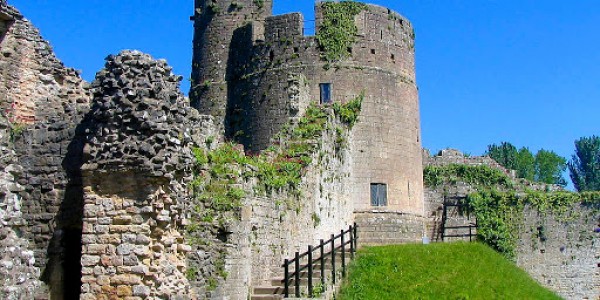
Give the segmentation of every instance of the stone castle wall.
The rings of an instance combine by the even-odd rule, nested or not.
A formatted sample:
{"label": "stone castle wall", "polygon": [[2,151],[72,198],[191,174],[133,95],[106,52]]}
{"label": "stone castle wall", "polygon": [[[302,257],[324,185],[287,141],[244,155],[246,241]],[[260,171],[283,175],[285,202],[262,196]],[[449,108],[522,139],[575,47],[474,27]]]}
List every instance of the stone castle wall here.
{"label": "stone castle wall", "polygon": [[318,245],[320,239],[326,240],[343,229],[347,229],[354,219],[352,205],[349,201],[348,194],[349,181],[347,176],[351,163],[348,159],[347,150],[342,153],[335,154],[334,144],[335,134],[323,136],[325,158],[319,159],[318,154],[314,154],[315,163],[307,169],[300,189],[303,193],[301,198],[285,193],[277,193],[268,197],[256,195],[245,200],[242,210],[242,217],[232,236],[232,246],[230,250],[231,258],[228,262],[229,277],[223,286],[235,299],[246,299],[251,291],[248,287],[270,286],[272,279],[283,278],[283,260],[294,258],[294,253],[307,251],[307,245]]}
{"label": "stone castle wall", "polygon": [[[567,210],[566,215],[558,215],[551,212],[542,215],[537,209],[527,206],[523,212],[522,223],[518,231],[519,235],[515,262],[541,284],[567,299],[598,299],[600,276],[600,270],[598,266],[600,238],[599,234],[594,232],[600,222],[600,207],[592,205],[583,205],[577,204]],[[463,183],[425,188],[425,207],[428,220],[425,224],[427,236],[436,242],[441,239],[441,226],[443,203],[447,201],[453,203],[459,202],[469,194],[476,191],[476,187]],[[442,166],[452,164],[464,164],[474,166],[484,165],[501,170],[528,189],[543,191],[563,190],[559,186],[535,183],[529,183],[514,177],[515,173],[502,167],[489,157],[468,157],[456,150],[443,150],[438,155],[430,156],[428,152],[424,152],[424,166]],[[467,225],[475,221],[473,217],[450,210],[448,225]],[[450,240],[457,240],[460,238],[451,238]]]}
{"label": "stone castle wall", "polygon": [[195,0],[195,9],[193,17],[195,30],[193,44],[194,48],[193,53],[192,86],[190,92],[190,96],[193,106],[199,109],[201,113],[214,116],[223,136],[225,128],[226,116],[226,110],[230,89],[228,84],[233,72],[230,59],[235,59],[231,52],[236,50],[232,45],[235,31],[249,22],[256,20],[263,20],[267,16],[272,14],[272,0],[261,1],[262,5],[252,0],[221,0],[217,1],[209,0]]}
{"label": "stone castle wall", "polygon": [[600,295],[600,267],[598,263],[600,259],[600,233],[593,231],[600,227],[600,205],[592,206],[581,205],[573,207],[567,217],[550,213],[545,215],[541,214],[536,209],[526,208],[523,218],[524,222],[520,229],[519,244],[517,250],[517,265],[525,270],[536,280],[566,299],[598,299]]}
{"label": "stone castle wall", "polygon": [[[74,139],[76,129],[74,124],[78,124],[88,110],[90,95],[87,85],[79,76],[78,71],[66,67],[55,57],[49,44],[41,38],[38,30],[15,9],[2,2],[0,6],[0,78],[1,142],[4,159],[0,167],[5,188],[0,201],[8,219],[2,222],[2,238],[0,242],[8,267],[29,269],[15,278],[6,277],[2,279],[10,297],[43,297],[48,294],[44,289],[49,286],[53,295],[61,295],[64,289],[77,291],[80,280],[77,266],[80,255],[77,249],[81,232],[81,179],[78,170],[81,157],[75,154],[82,145]],[[40,278],[48,285],[41,285]],[[72,253],[64,249],[74,249]]]}
{"label": "stone castle wall", "polygon": [[[382,7],[370,5],[356,17],[358,33],[356,43],[352,46],[350,58],[331,65],[321,58],[322,53],[315,38],[303,35],[303,16],[296,13],[278,16],[267,16],[263,22],[247,17],[255,21],[234,29],[229,61],[231,71],[227,77],[227,87],[221,86],[221,94],[228,93],[228,101],[225,108],[226,122],[226,136],[240,142],[251,151],[262,150],[269,146],[273,138],[287,122],[301,116],[308,102],[320,102],[320,83],[331,83],[333,101],[344,103],[364,94],[363,108],[359,120],[352,133],[354,142],[351,146],[354,165],[352,174],[354,183],[351,195],[355,208],[363,210],[370,209],[370,183],[384,183],[388,185],[388,207],[383,209],[423,214],[423,205],[419,103],[414,66],[414,33],[411,24],[398,14]],[[316,5],[317,29],[322,22],[321,5]],[[199,69],[205,69],[209,65],[200,65]]]}
{"label": "stone castle wall", "polygon": [[137,299],[176,297],[193,300],[196,296],[190,291],[191,285],[186,276],[188,253],[192,250],[185,238],[186,211],[190,205],[191,198],[188,186],[191,180],[190,168],[194,163],[192,148],[203,143],[206,136],[215,134],[212,118],[199,115],[179,90],[180,76],[174,76],[164,60],[154,60],[148,55],[135,51],[126,51],[116,56],[108,56],[105,69],[98,73],[93,84],[94,94],[93,104],[83,123],[88,128],[80,137],[85,140],[83,173],[83,197],[84,205],[82,247],[82,299],[108,299],[116,296]]}
{"label": "stone castle wall", "polygon": [[157,61],[140,52],[124,52],[116,56],[109,56],[105,69],[99,72],[93,84],[94,92],[93,104],[83,123],[88,129],[84,133],[83,197],[84,205],[82,248],[82,299],[103,299],[114,295],[133,299],[162,298],[176,295],[181,299],[247,299],[254,286],[268,285],[271,279],[283,276],[280,262],[331,234],[348,226],[353,221],[352,207],[348,200],[348,175],[351,163],[347,149],[339,150],[335,148],[336,131],[330,130],[322,138],[321,153],[313,153],[314,164],[306,170],[300,189],[303,198],[281,191],[268,196],[253,192],[256,182],[251,178],[239,183],[249,195],[243,199],[239,220],[232,218],[222,224],[214,224],[198,235],[190,235],[186,228],[190,223],[191,212],[196,210],[190,189],[194,161],[191,148],[207,148],[207,138],[218,134],[218,125],[214,125],[212,117],[198,115],[178,92],[178,79],[164,61]]}

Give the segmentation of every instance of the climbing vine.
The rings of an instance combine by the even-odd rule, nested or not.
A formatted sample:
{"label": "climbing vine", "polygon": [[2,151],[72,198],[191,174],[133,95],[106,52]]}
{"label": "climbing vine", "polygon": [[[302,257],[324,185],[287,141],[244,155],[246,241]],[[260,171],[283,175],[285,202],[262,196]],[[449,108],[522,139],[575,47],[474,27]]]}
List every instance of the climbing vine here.
{"label": "climbing vine", "polygon": [[[589,205],[598,207],[600,203],[600,192],[583,193],[565,192],[567,191],[552,192],[526,191],[518,194],[515,190],[504,192],[493,190],[485,190],[468,195],[466,200],[471,211],[475,213],[478,224],[478,238],[499,252],[510,258],[514,258],[519,235],[519,228],[523,221],[523,212],[526,205],[535,209],[542,215],[552,212],[558,220],[569,221],[576,205]],[[539,226],[540,232],[545,226]],[[542,239],[543,232],[539,234]]]}
{"label": "climbing vine", "polygon": [[484,165],[478,166],[472,166],[461,164],[452,164],[445,166],[429,166],[424,169],[424,182],[426,186],[432,187],[436,187],[443,184],[454,184],[458,182],[462,182],[477,186],[490,186],[497,185],[505,187],[511,187],[512,183],[511,179],[506,174],[499,170]]}
{"label": "climbing vine", "polygon": [[333,108],[335,113],[343,123],[347,124],[351,130],[356,123],[359,115],[362,108],[362,103],[364,99],[365,94],[363,90],[360,95],[354,99],[350,101],[345,104],[341,104],[337,102],[333,103]]}
{"label": "climbing vine", "polygon": [[322,3],[323,21],[316,34],[316,38],[321,49],[323,51],[322,58],[329,62],[339,61],[347,57],[351,54],[349,49],[355,41],[358,30],[355,23],[355,16],[368,7],[365,4],[351,1],[343,1],[341,2],[326,2]]}
{"label": "climbing vine", "polygon": [[[192,196],[192,216],[186,228],[189,243],[206,251],[211,250],[211,259],[215,262],[207,269],[192,264],[185,275],[191,280],[196,280],[197,274],[202,274],[209,292],[215,289],[220,278],[226,279],[228,275],[224,268],[226,253],[227,226],[240,218],[243,198],[249,193],[243,187],[248,183],[253,181],[254,193],[261,194],[268,194],[279,191],[286,191],[299,198],[302,178],[307,166],[311,164],[315,153],[320,147],[320,139],[327,130],[332,130],[328,123],[336,117],[350,128],[355,122],[360,111],[362,96],[334,109],[313,103],[306,108],[306,113],[298,121],[287,124],[276,137],[273,145],[258,155],[246,154],[241,146],[233,143],[224,143],[214,148],[214,137],[207,137],[205,141],[206,147],[192,149],[195,160],[193,167],[193,179],[190,185]],[[299,205],[288,203],[288,207],[299,209]],[[313,216],[313,220],[317,225],[319,221]]]}
{"label": "climbing vine", "polygon": [[[523,212],[526,206],[536,210],[541,215],[552,213],[558,220],[567,221],[576,216],[573,209],[578,205],[591,206],[596,212],[600,206],[600,192],[577,193],[565,191],[548,192],[544,191],[533,191],[515,183],[505,174],[499,170],[484,166],[472,166],[457,164],[453,164],[445,166],[429,166],[424,169],[424,181],[426,186],[435,187],[462,182],[472,185],[476,192],[470,194],[466,197],[465,202],[472,213],[476,216],[478,225],[477,238],[509,258],[514,258],[519,236],[519,231],[523,222]],[[540,240],[544,240],[544,227],[542,223],[538,228]]]}

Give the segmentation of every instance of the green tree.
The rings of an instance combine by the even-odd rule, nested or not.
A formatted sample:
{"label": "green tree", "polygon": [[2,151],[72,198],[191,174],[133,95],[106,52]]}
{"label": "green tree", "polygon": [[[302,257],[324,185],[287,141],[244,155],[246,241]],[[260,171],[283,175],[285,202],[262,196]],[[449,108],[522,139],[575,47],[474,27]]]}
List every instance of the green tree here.
{"label": "green tree", "polygon": [[579,191],[600,191],[600,137],[596,136],[589,137],[583,137],[575,141],[575,153],[568,165],[570,171],[570,175],[575,187]]}
{"label": "green tree", "polygon": [[529,149],[525,147],[518,149],[512,144],[508,142],[503,142],[498,145],[496,144],[489,145],[486,154],[492,158],[505,168],[516,171],[517,177],[529,180],[534,181],[565,186],[566,182],[562,174],[566,169],[567,166],[565,158],[558,156],[554,151],[548,151],[543,149],[537,152],[535,156]]}
{"label": "green tree", "polygon": [[567,183],[562,174],[563,174],[567,167],[567,163],[566,159],[556,154],[555,152],[542,149],[543,150],[538,151],[535,157],[535,168],[536,172],[535,181],[541,182],[549,184],[555,184],[563,186],[566,186]]}
{"label": "green tree", "polygon": [[528,148],[524,147],[518,151],[516,162],[517,168],[517,177],[522,178],[532,181],[536,180],[535,179],[535,171],[536,173],[535,164],[535,158],[531,151]]}
{"label": "green tree", "polygon": [[512,170],[516,170],[517,164],[517,160],[518,152],[516,147],[508,142],[501,142],[500,145],[493,144],[488,146],[488,151],[487,149],[486,155],[490,156],[493,159],[498,163],[508,169]]}
{"label": "green tree", "polygon": [[508,142],[503,142],[499,145],[493,144],[488,146],[488,151],[485,153],[505,168],[517,171],[517,177],[533,181],[535,176],[535,158],[529,149],[525,147],[518,150],[514,145]]}

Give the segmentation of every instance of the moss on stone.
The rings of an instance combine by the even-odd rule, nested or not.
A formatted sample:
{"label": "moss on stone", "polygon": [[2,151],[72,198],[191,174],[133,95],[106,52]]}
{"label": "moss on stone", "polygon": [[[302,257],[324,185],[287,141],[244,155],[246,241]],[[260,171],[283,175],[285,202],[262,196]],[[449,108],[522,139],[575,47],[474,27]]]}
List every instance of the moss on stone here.
{"label": "moss on stone", "polygon": [[357,29],[354,17],[367,8],[366,4],[350,1],[343,1],[341,2],[325,2],[321,4],[323,15],[323,21],[316,34],[316,38],[323,53],[322,58],[329,62],[339,61],[344,59],[351,55],[349,49],[355,41],[358,29]]}

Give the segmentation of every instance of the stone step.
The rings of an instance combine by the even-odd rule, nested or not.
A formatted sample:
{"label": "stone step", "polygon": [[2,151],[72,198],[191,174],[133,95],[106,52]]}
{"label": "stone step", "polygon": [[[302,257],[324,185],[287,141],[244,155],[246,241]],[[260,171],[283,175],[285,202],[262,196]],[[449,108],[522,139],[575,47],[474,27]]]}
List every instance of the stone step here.
{"label": "stone step", "polygon": [[252,300],[277,300],[284,299],[283,295],[253,295],[249,298]]}
{"label": "stone step", "polygon": [[[283,295],[285,291],[284,287],[282,286],[265,286],[261,287],[255,287],[253,290],[253,295]],[[291,286],[290,285],[289,290],[288,289],[289,294],[294,294],[295,292],[295,287]]]}

